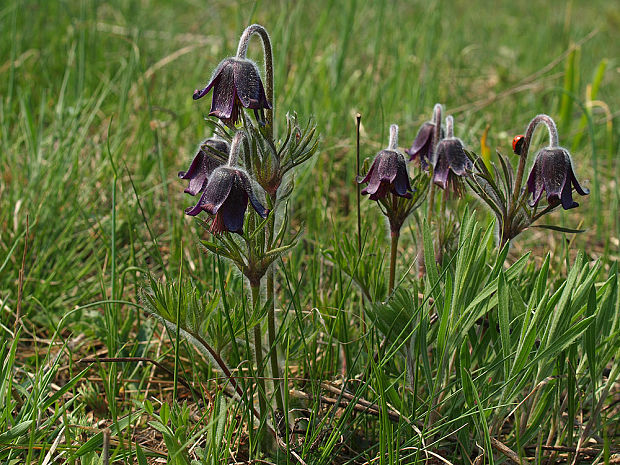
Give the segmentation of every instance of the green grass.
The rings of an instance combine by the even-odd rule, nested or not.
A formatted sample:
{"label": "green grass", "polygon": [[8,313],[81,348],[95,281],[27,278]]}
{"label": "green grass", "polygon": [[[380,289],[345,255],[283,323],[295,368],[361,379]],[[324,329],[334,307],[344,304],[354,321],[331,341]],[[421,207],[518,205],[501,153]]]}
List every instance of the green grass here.
{"label": "green grass", "polygon": [[[233,54],[244,26],[258,21],[270,31],[274,46],[277,125],[283,133],[285,112],[296,110],[302,123],[314,116],[321,135],[320,154],[298,171],[290,208],[292,231],[304,228],[298,246],[280,261],[277,274],[278,338],[291,425],[300,428],[289,446],[308,463],[423,463],[431,453],[455,462],[508,463],[496,440],[521,456],[547,463],[573,457],[554,446],[597,448],[599,463],[618,453],[620,414],[617,404],[620,348],[617,262],[620,256],[620,202],[618,146],[620,15],[610,2],[499,2],[491,8],[484,2],[163,2],[25,1],[4,2],[0,9],[0,463],[99,463],[108,427],[110,462],[144,464],[153,457],[167,457],[170,463],[245,461],[259,447],[249,425],[253,413],[224,389],[226,383],[209,358],[145,313],[140,290],[158,285],[174,321],[182,303],[194,298],[207,341],[225,356],[250,398],[256,388],[251,382],[251,330],[256,322],[242,278],[230,264],[198,249],[204,230],[182,212],[191,203],[175,173],[187,167],[198,143],[210,134],[207,101],[192,101],[191,92],[206,83],[219,60]],[[362,113],[362,157],[370,157],[387,144],[389,124],[399,123],[401,146],[408,147],[438,100],[455,117],[456,131],[468,148],[480,154],[480,137],[489,124],[488,146],[510,156],[510,142],[537,113],[547,113],[558,121],[561,145],[571,150],[578,176],[592,192],[576,210],[556,212],[545,222],[588,230],[577,237],[540,229],[525,231],[508,252],[494,249],[491,216],[473,196],[448,204],[459,235],[442,267],[428,266],[427,279],[417,280],[415,254],[432,256],[431,231],[423,244],[424,218],[412,218],[401,233],[396,294],[386,304],[389,234],[374,203],[362,198],[364,255],[357,257],[355,203],[355,113]],[[144,362],[83,364],[81,357],[150,357],[171,371]],[[296,462],[294,457],[276,448],[264,458],[274,463]],[[249,55],[261,65],[259,41],[251,43]],[[365,401],[374,405],[365,412],[354,409]],[[336,408],[324,398],[348,401]],[[193,391],[178,383],[186,378]]]}

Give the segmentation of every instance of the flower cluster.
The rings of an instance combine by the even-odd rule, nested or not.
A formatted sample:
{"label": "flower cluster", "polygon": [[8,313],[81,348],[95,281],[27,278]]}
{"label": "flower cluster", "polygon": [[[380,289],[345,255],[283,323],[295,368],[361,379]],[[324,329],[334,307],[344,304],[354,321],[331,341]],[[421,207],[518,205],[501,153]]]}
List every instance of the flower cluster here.
{"label": "flower cluster", "polygon": [[[268,325],[270,346],[275,347],[276,331],[273,270],[275,261],[296,244],[296,237],[287,237],[288,228],[287,199],[293,188],[293,175],[287,176],[289,182],[281,189],[286,174],[309,159],[317,152],[318,138],[315,125],[310,121],[305,128],[300,126],[295,113],[287,114],[285,138],[279,141],[274,138],[273,58],[270,38],[264,27],[254,24],[245,29],[240,39],[236,56],[222,59],[204,89],[194,91],[193,99],[198,100],[213,92],[209,114],[220,121],[211,120],[217,134],[202,142],[188,169],[178,173],[178,177],[189,182],[184,192],[193,196],[200,195],[196,204],[184,210],[187,215],[195,217],[204,212],[210,217],[207,221],[198,220],[211,234],[212,240],[200,240],[205,249],[231,261],[247,279],[252,294],[253,317],[260,315],[262,278],[267,277]],[[260,388],[258,417],[267,412],[261,326],[260,321],[253,325],[257,382]],[[263,42],[265,86],[258,66],[246,57],[249,41],[256,34]],[[273,379],[279,379],[279,366],[276,352],[269,354]],[[280,412],[284,411],[281,390],[277,383],[274,395]],[[276,231],[276,217],[279,213],[278,227]],[[248,202],[253,207],[248,215]]]}

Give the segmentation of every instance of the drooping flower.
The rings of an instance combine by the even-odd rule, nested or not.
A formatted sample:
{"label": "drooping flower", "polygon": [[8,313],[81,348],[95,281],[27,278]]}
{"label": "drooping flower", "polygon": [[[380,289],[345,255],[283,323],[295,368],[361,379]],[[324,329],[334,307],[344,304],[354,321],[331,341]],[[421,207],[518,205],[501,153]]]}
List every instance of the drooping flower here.
{"label": "drooping flower", "polygon": [[436,145],[444,136],[443,129],[441,126],[441,120],[442,108],[441,104],[435,104],[434,108],[432,121],[425,122],[420,128],[410,148],[404,151],[409,155],[409,162],[419,157],[421,169],[427,170],[430,162],[433,156],[433,151]]}
{"label": "drooping flower", "polygon": [[183,192],[193,195],[203,191],[213,170],[226,163],[230,147],[227,141],[217,138],[210,138],[202,142],[188,170],[179,172],[178,177],[189,181],[188,187]]}
{"label": "drooping flower", "polygon": [[201,197],[196,205],[185,210],[186,215],[195,216],[204,210],[211,215],[215,215],[211,227],[211,232],[216,234],[226,231],[242,234],[245,214],[249,198],[251,205],[261,217],[266,218],[269,212],[260,202],[254,193],[248,175],[239,168],[228,166],[220,166],[213,171]]}
{"label": "drooping flower", "polygon": [[465,152],[463,142],[459,139],[453,136],[453,120],[451,116],[446,117],[447,137],[441,140],[438,145],[436,151],[433,161],[433,182],[444,190],[450,185],[455,193],[460,193],[461,189],[458,178],[464,176],[467,172],[472,170],[473,166],[472,162]]}
{"label": "drooping flower", "polygon": [[582,187],[575,176],[570,155],[567,150],[560,147],[548,147],[540,150],[536,156],[534,164],[528,178],[527,184],[528,192],[532,194],[532,199],[529,203],[532,207],[536,206],[540,200],[543,191],[545,191],[548,203],[552,206],[562,205],[563,209],[567,210],[578,206],[579,204],[572,199],[572,190],[573,186],[581,196],[589,194],[589,190]]}
{"label": "drooping flower", "polygon": [[398,150],[397,146],[398,128],[395,124],[390,127],[390,143],[388,148],[380,151],[376,156],[367,174],[359,183],[369,183],[360,193],[364,195],[369,194],[370,200],[378,200],[384,197],[390,192],[398,196],[406,198],[411,198],[410,192],[414,192],[411,187],[405,159],[404,155]]}
{"label": "drooping flower", "polygon": [[231,57],[223,60],[216,69],[210,81],[204,89],[194,91],[193,100],[201,99],[213,88],[213,97],[209,115],[215,116],[231,127],[240,120],[241,107],[254,110],[257,120],[264,122],[264,109],[271,109],[272,105],[267,99],[259,71],[255,63],[248,59],[237,57]]}
{"label": "drooping flower", "polygon": [[435,124],[429,121],[424,123],[420,128],[410,148],[404,151],[410,156],[409,161],[419,158],[421,167],[426,170],[432,155],[433,136],[435,128]]}

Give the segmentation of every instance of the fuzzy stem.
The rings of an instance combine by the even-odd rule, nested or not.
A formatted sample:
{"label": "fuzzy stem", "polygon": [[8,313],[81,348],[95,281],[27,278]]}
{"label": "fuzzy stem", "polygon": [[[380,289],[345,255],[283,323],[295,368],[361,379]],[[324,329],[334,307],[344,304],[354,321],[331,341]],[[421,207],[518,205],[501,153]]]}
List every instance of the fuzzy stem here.
{"label": "fuzzy stem", "polygon": [[397,250],[400,233],[400,231],[396,230],[391,230],[391,242],[390,265],[389,274],[388,295],[391,295],[394,289],[395,277],[396,262]]}
{"label": "fuzzy stem", "polygon": [[440,214],[438,222],[437,245],[436,261],[441,264],[443,256],[443,251],[445,247],[445,239],[444,235],[445,231],[444,226],[447,218],[446,208],[447,204],[448,190],[443,190],[440,205]]}
{"label": "fuzzy stem", "polygon": [[246,58],[249,42],[252,35],[257,34],[260,36],[263,45],[265,72],[266,78],[266,89],[267,99],[273,108],[266,111],[267,126],[270,133],[271,138],[273,138],[273,125],[275,108],[274,95],[273,56],[271,41],[267,30],[262,26],[258,24],[254,24],[247,27],[244,31],[239,41],[237,53],[237,58]]}
{"label": "fuzzy stem", "polygon": [[241,131],[237,131],[231,143],[230,147],[229,158],[227,164],[227,166],[231,167],[236,165],[238,160],[239,151],[240,151],[241,144],[245,137],[245,133]]}
{"label": "fuzzy stem", "polygon": [[[272,264],[267,271],[267,298],[269,302],[267,315],[268,329],[268,337],[270,348],[270,361],[273,380],[277,407],[284,413],[283,390],[283,382],[280,378],[279,362],[278,357],[276,339],[277,335],[275,317],[275,281],[274,277],[275,271],[275,264]],[[277,193],[270,194],[273,211],[267,225],[268,242],[270,250],[274,246],[273,241],[275,229],[275,207],[277,200]]]}
{"label": "fuzzy stem", "polygon": [[[441,130],[442,108],[441,104],[437,103],[434,107],[433,114],[433,125],[434,123],[432,142],[432,147],[429,163],[431,167],[431,177],[435,176],[434,175],[435,154],[441,135]],[[433,180],[431,178],[430,182],[430,188],[427,215],[427,219],[430,226],[431,223],[431,219],[433,215],[435,191]]]}
{"label": "fuzzy stem", "polygon": [[527,128],[521,152],[517,174],[515,182],[511,205],[510,206],[510,217],[516,211],[518,198],[520,194],[526,162],[528,157],[530,144],[534,131],[539,124],[545,124],[548,130],[549,136],[550,147],[558,147],[558,133],[555,123],[552,118],[544,114],[539,114],[532,119]]}
{"label": "fuzzy stem", "polygon": [[390,127],[390,133],[388,149],[391,150],[397,150],[398,148],[398,125],[394,124],[393,123]]}
{"label": "fuzzy stem", "polygon": [[[259,407],[259,419],[263,419],[267,409],[263,361],[262,346],[262,336],[260,322],[254,326],[254,336],[255,354],[257,369],[256,375],[258,391]],[[260,284],[252,283],[251,284],[252,305],[255,313],[257,312],[260,306]],[[261,438],[260,430],[257,437]]]}
{"label": "fuzzy stem", "polygon": [[453,117],[449,114],[446,118],[446,138],[452,138],[454,137],[453,124],[454,124]]}
{"label": "fuzzy stem", "polygon": [[434,123],[433,131],[431,151],[429,159],[429,164],[431,168],[431,175],[429,197],[427,209],[427,219],[430,226],[433,215],[435,192],[435,186],[433,182],[435,162],[435,157],[437,146],[439,143],[441,135],[442,106],[438,103],[434,105],[433,114],[433,125]]}
{"label": "fuzzy stem", "polygon": [[274,269],[272,265],[268,271],[267,278],[267,284],[268,296],[271,302],[268,309],[267,321],[268,323],[268,336],[270,348],[270,361],[274,387],[274,394],[277,406],[284,413],[284,407],[282,395],[282,382],[280,374],[276,340],[275,306],[274,294]]}
{"label": "fuzzy stem", "polygon": [[434,158],[437,146],[439,142],[441,135],[442,105],[438,103],[434,105],[433,116],[433,123],[434,123],[432,144],[431,159],[431,164],[434,164]]}
{"label": "fuzzy stem", "polygon": [[434,211],[435,186],[431,178],[430,184],[431,183],[430,187],[428,204],[427,209],[427,220],[430,227],[431,223]]}

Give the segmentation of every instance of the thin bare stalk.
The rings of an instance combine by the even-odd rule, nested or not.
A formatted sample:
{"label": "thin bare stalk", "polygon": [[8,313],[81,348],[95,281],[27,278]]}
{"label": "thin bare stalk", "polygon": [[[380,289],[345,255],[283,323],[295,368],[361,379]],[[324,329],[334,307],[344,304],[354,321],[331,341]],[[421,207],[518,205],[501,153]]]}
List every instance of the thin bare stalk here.
{"label": "thin bare stalk", "polygon": [[[361,119],[362,115],[358,112],[356,115],[356,181],[360,175],[360,131]],[[357,181],[356,183],[357,219],[358,245],[358,255],[361,255],[361,204],[360,185]]]}
{"label": "thin bare stalk", "polygon": [[[356,187],[357,227],[357,234],[358,256],[361,256],[362,250],[361,227],[361,186],[357,181],[360,177],[360,132],[362,115],[358,112],[356,115]],[[362,304],[363,302],[363,298],[359,308],[359,318],[361,322],[362,331],[365,335],[367,328]]]}

